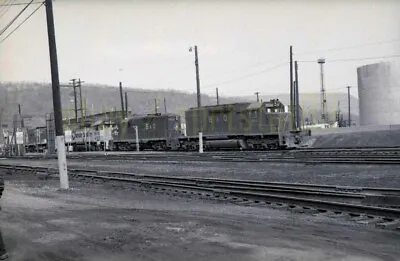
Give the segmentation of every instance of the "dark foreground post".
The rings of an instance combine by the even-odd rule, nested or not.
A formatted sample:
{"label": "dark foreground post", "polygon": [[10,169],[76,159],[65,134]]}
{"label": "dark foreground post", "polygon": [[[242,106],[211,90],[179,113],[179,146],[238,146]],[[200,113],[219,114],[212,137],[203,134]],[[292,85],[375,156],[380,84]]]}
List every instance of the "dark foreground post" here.
{"label": "dark foreground post", "polygon": [[2,235],[1,230],[0,231],[0,260],[6,260],[4,259],[8,258],[8,254],[5,248],[5,246]]}
{"label": "dark foreground post", "polygon": [[69,189],[69,184],[67,170],[64,132],[63,127],[61,105],[61,100],[59,79],[58,66],[55,33],[52,0],[45,0],[48,35],[49,50],[51,70],[52,86],[53,102],[55,125],[57,148],[58,160],[60,183],[60,187],[63,189]]}
{"label": "dark foreground post", "polygon": [[[4,260],[8,258],[8,254],[6,250],[2,235],[1,230],[0,231],[0,260]],[[1,199],[4,188],[4,181],[2,177],[0,177],[0,197]],[[1,206],[0,208],[1,210]]]}

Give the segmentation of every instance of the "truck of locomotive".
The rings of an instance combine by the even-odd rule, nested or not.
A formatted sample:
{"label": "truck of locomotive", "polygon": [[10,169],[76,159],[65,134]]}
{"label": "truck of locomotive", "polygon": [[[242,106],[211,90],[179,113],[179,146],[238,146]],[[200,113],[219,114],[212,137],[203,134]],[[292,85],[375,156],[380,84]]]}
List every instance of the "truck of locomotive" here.
{"label": "truck of locomotive", "polygon": [[203,132],[203,145],[205,150],[232,149],[255,150],[283,149],[291,146],[288,141],[294,136],[290,129],[290,113],[285,112],[285,105],[278,100],[272,100],[261,103],[248,103],[248,102],[191,108],[185,112],[186,126],[186,136],[180,128],[181,124],[180,116],[173,114],[153,114],[145,116],[135,116],[121,123],[113,133],[112,150],[136,150],[135,125],[138,129],[139,143],[140,149],[163,150],[175,150],[194,151],[199,149],[198,132]]}

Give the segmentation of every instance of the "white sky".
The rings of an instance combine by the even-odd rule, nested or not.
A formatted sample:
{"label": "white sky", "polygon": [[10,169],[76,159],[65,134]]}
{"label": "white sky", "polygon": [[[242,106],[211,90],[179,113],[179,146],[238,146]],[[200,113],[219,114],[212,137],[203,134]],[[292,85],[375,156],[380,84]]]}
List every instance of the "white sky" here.
{"label": "white sky", "polygon": [[[263,94],[284,93],[289,91],[289,64],[262,73],[256,73],[288,61],[289,46],[293,45],[296,60],[316,62],[299,63],[300,92],[318,92],[320,87],[319,68],[316,60],[320,57],[325,57],[326,88],[328,92],[346,91],[345,86],[357,84],[356,68],[361,65],[376,62],[383,59],[346,62],[328,62],[337,59],[360,58],[400,54],[400,0],[318,0],[212,1],[178,0],[140,1],[55,0],[54,4],[58,57],[61,82],[67,82],[72,78],[80,78],[86,82],[108,84],[117,86],[120,80],[127,86],[151,89],[173,89],[196,92],[194,54],[188,51],[190,45],[197,44],[199,49],[200,75],[203,93],[213,94],[217,86],[221,95],[229,96],[251,95],[257,90]],[[50,82],[50,72],[45,11],[43,7],[14,34],[0,45],[0,81],[29,81]],[[22,7],[11,7],[0,20],[1,29]],[[344,50],[322,51],[355,45],[365,45]],[[376,45],[365,44],[391,40],[399,41]],[[32,6],[22,17],[26,16],[37,6]],[[0,6],[0,15],[6,8]],[[9,0],[0,0],[2,4]]]}

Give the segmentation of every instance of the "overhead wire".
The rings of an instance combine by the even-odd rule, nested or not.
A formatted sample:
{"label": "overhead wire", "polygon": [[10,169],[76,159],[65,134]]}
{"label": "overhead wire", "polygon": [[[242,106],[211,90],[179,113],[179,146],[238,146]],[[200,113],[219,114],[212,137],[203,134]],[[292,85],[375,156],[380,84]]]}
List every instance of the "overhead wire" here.
{"label": "overhead wire", "polygon": [[27,17],[15,28],[7,35],[1,40],[0,39],[0,44],[2,43],[9,37],[17,30],[35,13],[44,5],[44,2],[42,2],[42,4],[38,6],[35,10],[31,12],[31,14]]}
{"label": "overhead wire", "polygon": [[9,3],[10,5],[11,0],[2,0],[2,2],[4,3],[0,4],[0,10],[5,8],[5,6],[6,8]]}
{"label": "overhead wire", "polygon": [[[8,3],[4,4],[0,4],[0,6],[5,6],[8,8],[12,6],[26,5],[24,9],[1,31],[0,36],[6,31],[25,10],[32,4],[40,3],[41,5],[33,11],[30,15],[2,40],[0,40],[0,43],[4,42],[11,35],[21,26],[36,12],[37,12],[44,3],[45,2],[38,2],[33,0],[29,2],[25,3],[9,3],[13,0],[8,0]],[[249,78],[278,68],[289,63],[287,62],[265,69],[229,80],[205,85],[202,87],[206,88],[218,86],[227,84]],[[394,42],[399,42],[400,39],[395,39],[391,40],[378,42],[362,44],[345,47],[327,49],[325,50],[314,51],[296,54],[294,55],[302,55],[320,52],[336,51],[355,48],[363,46],[367,46],[376,45]],[[385,58],[396,57],[400,57],[400,55],[390,55],[392,56],[371,57],[361,58],[343,59],[327,60],[330,62],[341,62],[362,60],[373,59]],[[317,62],[315,61],[300,61],[298,62]],[[257,63],[261,65],[263,63]]]}
{"label": "overhead wire", "polygon": [[[333,60],[326,59],[326,62],[339,62],[356,61],[365,60],[378,59],[382,59],[391,58],[400,57],[400,54],[397,54],[393,55],[382,56],[372,57],[365,57],[357,58],[339,59],[331,59]],[[300,60],[297,62],[308,63],[317,63],[317,61],[305,60]]]}
{"label": "overhead wire", "polygon": [[[322,50],[305,52],[301,53],[294,53],[295,56],[298,55],[313,54],[311,53],[326,52],[337,51],[350,49],[357,48],[365,46],[371,46],[396,42],[400,42],[400,39],[391,39],[391,40],[368,43],[353,45],[344,47],[334,48]],[[341,59],[329,60],[329,62],[339,62],[354,61],[361,60],[376,59],[383,58],[398,57],[398,55],[394,55],[387,57],[388,56],[377,57],[357,58],[345,59]],[[240,76],[239,78],[232,80],[224,82],[206,85],[205,84],[206,89],[213,86],[225,84],[243,79]],[[252,68],[260,66],[267,63],[269,63],[272,61],[263,61],[265,62],[260,62],[253,65],[248,68]],[[248,76],[243,76],[244,79],[247,78],[254,76],[251,74]],[[303,61],[299,60],[298,62],[317,62],[315,61]]]}
{"label": "overhead wire", "polygon": [[29,3],[31,2],[18,3],[0,4],[0,6],[8,6],[6,7],[11,6],[17,6],[29,4],[40,4],[43,2],[41,1],[37,1],[35,2]]}
{"label": "overhead wire", "polygon": [[260,74],[266,73],[266,72],[274,70],[288,64],[288,62],[284,62],[284,63],[279,64],[272,67],[267,68],[257,72],[252,73],[239,77],[229,80],[215,83],[211,84],[203,85],[203,89],[206,89],[212,87],[223,85],[238,81],[249,78],[253,77]]}
{"label": "overhead wire", "polygon": [[10,22],[0,31],[0,36],[3,35],[6,30],[16,21],[19,17],[31,4],[34,0],[30,0],[32,1],[26,5]]}
{"label": "overhead wire", "polygon": [[[300,53],[298,53],[294,52],[293,54],[294,56],[299,55],[299,56],[303,55],[316,53],[325,52],[337,51],[350,49],[357,48],[365,46],[372,46],[376,45],[392,43],[396,42],[400,42],[400,39],[392,39],[390,40],[382,41],[370,43],[366,43],[348,46],[343,47],[333,48],[322,50],[311,51]],[[254,64],[246,68],[252,68],[261,66],[271,62],[271,60],[267,61],[262,61]],[[238,71],[239,69],[238,70],[234,70],[234,71]]]}
{"label": "overhead wire", "polygon": [[[211,84],[203,85],[202,87],[203,91],[204,89],[208,89],[211,87],[215,87],[226,84],[238,81],[258,75],[278,68],[284,65],[288,64],[288,62],[284,62],[275,66],[256,72],[232,79],[233,80],[224,81]],[[327,62],[343,62],[356,61],[363,60],[378,59],[389,58],[400,57],[400,55],[395,54],[397,55],[380,56],[374,57],[350,58],[348,59],[339,59],[327,60]],[[317,61],[305,60],[298,60],[298,62],[305,63],[317,63]]]}
{"label": "overhead wire", "polygon": [[[0,14],[0,18],[1,18],[8,12],[11,7],[11,5],[3,5],[2,13],[1,11]],[[14,1],[14,2],[17,0],[8,0],[8,4],[9,4]]]}
{"label": "overhead wire", "polygon": [[400,39],[390,39],[392,40],[381,41],[377,42],[360,44],[343,47],[333,48],[323,50],[319,50],[311,51],[300,53],[294,53],[294,55],[304,55],[318,53],[325,52],[329,52],[345,50],[362,47],[369,46],[371,46],[385,44],[397,42],[400,42]]}

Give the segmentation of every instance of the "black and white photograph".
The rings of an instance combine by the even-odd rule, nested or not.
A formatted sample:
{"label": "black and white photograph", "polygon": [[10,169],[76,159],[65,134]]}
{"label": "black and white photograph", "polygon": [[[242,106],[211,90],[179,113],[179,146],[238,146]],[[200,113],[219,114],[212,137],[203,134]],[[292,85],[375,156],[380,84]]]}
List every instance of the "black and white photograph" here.
{"label": "black and white photograph", "polygon": [[400,0],[0,0],[0,260],[15,261],[350,261],[400,261]]}

